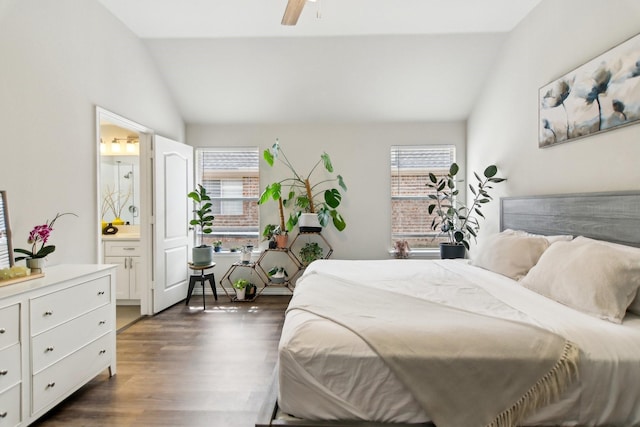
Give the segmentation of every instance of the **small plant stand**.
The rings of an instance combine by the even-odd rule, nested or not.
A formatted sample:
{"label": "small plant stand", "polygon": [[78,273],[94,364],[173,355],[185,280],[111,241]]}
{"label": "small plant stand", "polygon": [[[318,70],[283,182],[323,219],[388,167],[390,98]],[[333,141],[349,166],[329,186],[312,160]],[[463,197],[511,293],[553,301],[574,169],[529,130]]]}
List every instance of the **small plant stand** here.
{"label": "small plant stand", "polygon": [[[266,287],[271,286],[285,287],[293,293],[294,286],[292,280],[295,277],[302,266],[293,253],[287,248],[277,248],[275,249],[265,249],[261,254],[256,263],[261,272],[267,279],[265,286],[260,290],[260,294]],[[280,254],[285,254],[294,266],[295,270],[283,283],[275,283],[270,280],[268,272],[270,270],[268,260],[268,258],[272,258]]]}
{"label": "small plant stand", "polygon": [[[236,301],[239,302],[252,302],[257,298],[267,285],[267,279],[265,279],[264,270],[256,268],[258,267],[256,262],[243,263],[241,262],[234,262],[229,268],[221,280],[220,284],[227,297],[229,297],[232,302]],[[235,295],[235,291],[233,287],[233,282],[232,275],[237,269],[243,270],[250,269],[251,273],[255,271],[256,275],[261,283],[253,283],[257,286],[255,296],[249,299],[238,300]],[[226,282],[231,291],[231,294],[225,285]],[[253,273],[251,277],[254,277]]]}
{"label": "small plant stand", "polygon": [[205,300],[205,285],[206,281],[209,281],[215,300],[217,301],[217,294],[215,286],[215,278],[214,273],[205,274],[205,270],[210,269],[216,266],[216,262],[206,265],[197,265],[189,262],[188,265],[190,269],[195,271],[199,271],[199,274],[190,276],[187,298],[186,299],[186,305],[188,305],[192,295],[193,290],[197,281],[201,282],[202,286],[203,304],[203,309],[206,309]]}
{"label": "small plant stand", "polygon": [[332,247],[325,237],[319,232],[299,232],[292,241],[289,246],[289,250],[295,258],[297,262],[301,267],[298,273],[302,273],[306,267],[303,263],[298,257],[295,253],[294,246],[299,237],[304,236],[309,237],[316,236],[320,238],[324,243],[323,247],[326,249],[326,253],[324,255],[322,259],[328,259],[331,255],[333,251]]}

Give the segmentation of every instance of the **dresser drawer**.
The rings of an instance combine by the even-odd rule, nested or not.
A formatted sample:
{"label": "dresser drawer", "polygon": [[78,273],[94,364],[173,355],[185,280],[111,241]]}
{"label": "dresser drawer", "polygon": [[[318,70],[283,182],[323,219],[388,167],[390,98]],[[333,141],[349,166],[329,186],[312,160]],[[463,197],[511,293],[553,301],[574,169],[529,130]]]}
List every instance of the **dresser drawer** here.
{"label": "dresser drawer", "polygon": [[21,420],[21,385],[18,384],[10,389],[0,394],[0,427],[13,427],[18,425]]}
{"label": "dresser drawer", "polygon": [[19,304],[15,304],[10,306],[0,309],[0,349],[7,347],[19,342],[20,317]]}
{"label": "dresser drawer", "polygon": [[31,337],[110,302],[110,276],[105,276],[87,282],[30,300]]}
{"label": "dresser drawer", "polygon": [[21,362],[20,343],[13,344],[14,345],[0,351],[0,393],[7,389],[8,389],[21,381]]}
{"label": "dresser drawer", "polygon": [[111,331],[113,327],[112,323],[114,306],[109,304],[71,320],[57,327],[48,330],[31,338],[32,372],[36,373],[72,353],[88,343]]}
{"label": "dresser drawer", "polygon": [[105,256],[141,256],[141,248],[139,242],[113,242],[105,242]]}
{"label": "dresser drawer", "polygon": [[112,348],[113,332],[112,332],[87,345],[32,377],[32,413],[38,412],[58,399],[83,384],[104,369],[108,367],[113,357]]}

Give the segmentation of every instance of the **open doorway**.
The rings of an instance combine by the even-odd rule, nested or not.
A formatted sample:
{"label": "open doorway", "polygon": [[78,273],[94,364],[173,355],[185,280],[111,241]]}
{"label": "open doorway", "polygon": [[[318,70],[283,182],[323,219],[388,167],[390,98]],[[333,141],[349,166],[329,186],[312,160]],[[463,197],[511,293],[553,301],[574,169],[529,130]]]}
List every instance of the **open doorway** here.
{"label": "open doorway", "polygon": [[108,111],[97,108],[98,174],[97,178],[98,220],[98,263],[116,264],[116,326],[119,331],[134,322],[146,313],[146,305],[151,286],[148,271],[149,260],[147,246],[148,238],[145,228],[146,199],[144,190],[146,183],[144,165],[141,161],[141,155],[144,151],[143,144],[149,140],[150,131]]}

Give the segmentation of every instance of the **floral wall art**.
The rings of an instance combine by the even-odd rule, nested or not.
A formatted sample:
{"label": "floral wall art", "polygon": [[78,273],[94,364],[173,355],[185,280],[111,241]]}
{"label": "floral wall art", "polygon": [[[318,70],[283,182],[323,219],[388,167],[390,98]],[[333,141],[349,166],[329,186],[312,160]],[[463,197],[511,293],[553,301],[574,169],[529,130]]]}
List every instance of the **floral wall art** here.
{"label": "floral wall art", "polygon": [[618,127],[640,122],[640,34],[639,34],[578,68],[541,88],[539,92],[539,147],[546,147]]}

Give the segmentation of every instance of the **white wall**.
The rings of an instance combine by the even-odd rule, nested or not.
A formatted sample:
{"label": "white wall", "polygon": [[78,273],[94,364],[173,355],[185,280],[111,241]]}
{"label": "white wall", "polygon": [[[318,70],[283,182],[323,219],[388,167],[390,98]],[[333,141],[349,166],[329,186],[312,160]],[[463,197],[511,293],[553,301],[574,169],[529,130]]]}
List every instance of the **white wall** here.
{"label": "white wall", "polygon": [[[370,123],[348,124],[335,123],[319,124],[221,125],[187,125],[187,143],[196,147],[229,146],[258,146],[261,153],[278,139],[287,156],[298,170],[309,171],[324,150],[330,155],[335,171],[343,176],[348,189],[343,198],[340,211],[347,222],[347,228],[340,234],[331,225],[322,233],[332,244],[334,251],[332,258],[343,259],[370,259],[387,258],[391,246],[390,227],[391,218],[390,205],[390,147],[394,145],[442,144],[451,143],[457,146],[458,160],[464,166],[465,122],[448,122],[444,123]],[[284,166],[271,168],[261,158],[260,179],[262,190],[268,184],[287,176]],[[277,223],[277,206],[275,202],[261,206],[261,230],[267,223]]]}
{"label": "white wall", "polygon": [[[481,171],[487,164],[496,163],[508,181],[498,186],[497,196],[513,196],[640,189],[640,128],[638,124],[542,149],[538,149],[538,89],[636,34],[640,31],[640,3],[636,0],[545,0],[510,34],[497,63],[468,121],[467,155],[469,168],[466,172]],[[499,202],[486,206],[487,220],[482,226],[481,235],[497,231],[499,227]]]}
{"label": "white wall", "polygon": [[97,155],[95,109],[98,105],[153,129],[158,133],[184,141],[184,124],[145,47],[136,37],[95,0],[3,0],[0,10],[0,115],[1,142],[0,159],[0,188],[8,191],[14,247],[26,247],[26,236],[33,226],[53,217],[58,212],[75,212],[80,218],[65,216],[57,223],[50,243],[57,245],[57,251],[48,257],[50,264],[95,262],[97,245],[96,160]]}

